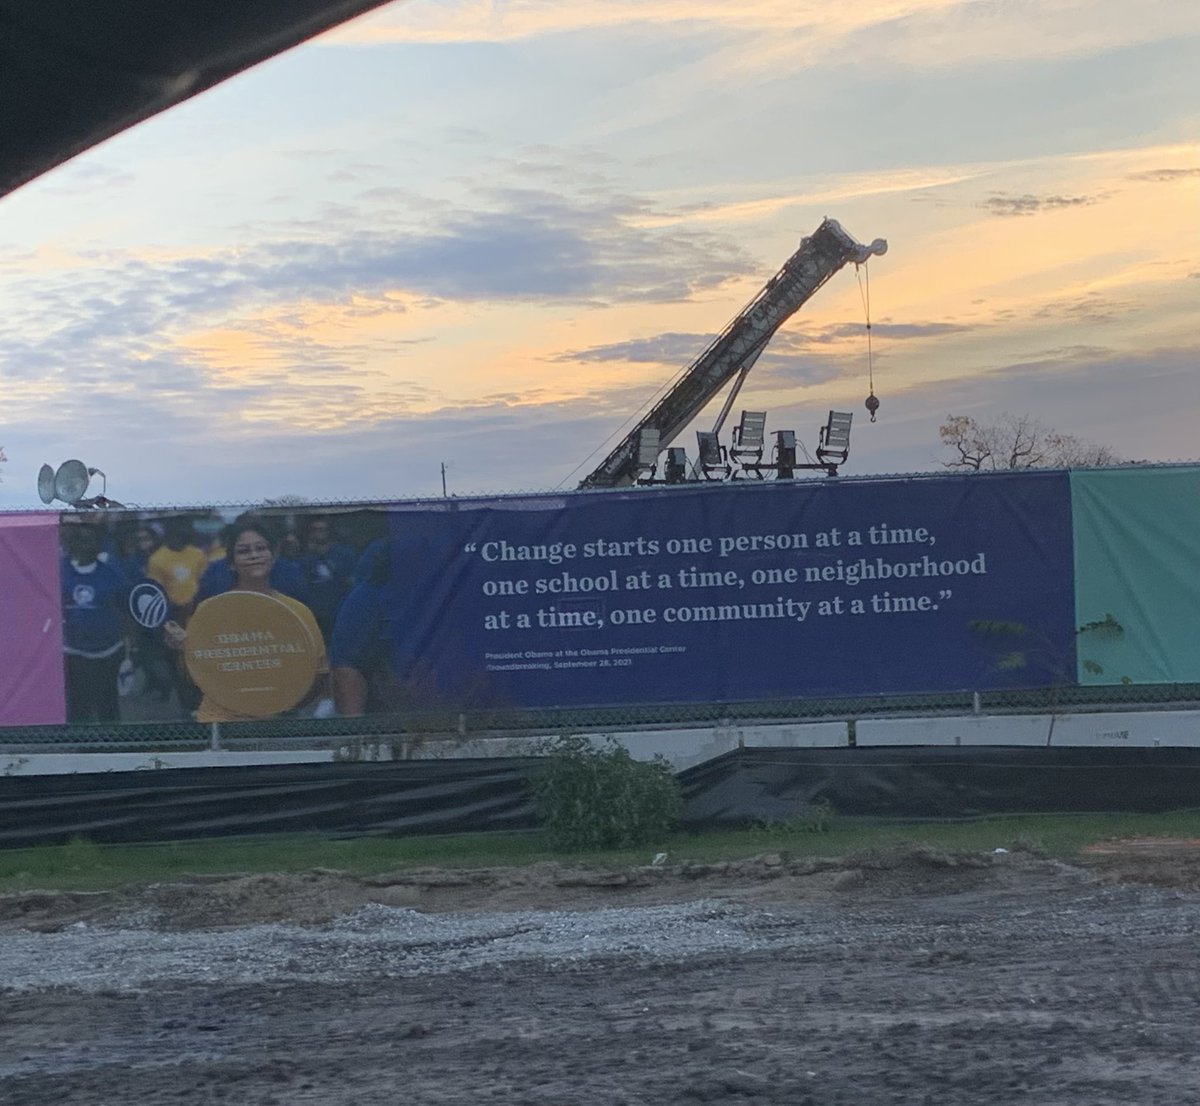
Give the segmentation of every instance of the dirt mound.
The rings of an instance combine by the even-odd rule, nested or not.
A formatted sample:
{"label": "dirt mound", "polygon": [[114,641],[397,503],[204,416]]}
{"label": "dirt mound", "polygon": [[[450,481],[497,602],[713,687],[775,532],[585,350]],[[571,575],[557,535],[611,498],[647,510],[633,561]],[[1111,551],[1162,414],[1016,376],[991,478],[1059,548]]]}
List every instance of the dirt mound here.
{"label": "dirt mound", "polygon": [[616,905],[647,905],[704,899],[768,902],[828,901],[833,898],[878,898],[957,893],[1014,881],[1027,885],[1046,878],[1061,879],[1065,866],[1023,854],[951,854],[921,846],[869,852],[847,857],[790,859],[779,852],[719,863],[671,863],[627,869],[605,869],[547,863],[518,868],[412,870],[368,876],[321,869],[303,872],[190,877],[171,882],[103,892],[25,892],[0,895],[0,930],[59,931],[77,923],[162,930],[218,929],[275,922],[305,926],[324,924],[370,903],[433,912],[457,912],[588,909]]}
{"label": "dirt mound", "polygon": [[1200,840],[1192,838],[1167,838],[1151,837],[1125,839],[1095,843],[1083,849],[1085,863],[1105,881],[1116,883],[1134,883],[1162,887],[1192,890],[1200,890]]}
{"label": "dirt mound", "polygon": [[[1143,863],[1145,850],[1093,855],[1081,867],[1018,851],[962,855],[914,846],[835,859],[794,859],[781,852],[716,865],[670,863],[621,871],[551,864],[519,869],[405,871],[364,878],[333,871],[188,879],[100,894],[0,895],[0,985],[6,1046],[0,1058],[0,1103],[24,1106],[222,1102],[285,1106],[391,1106],[399,1094],[412,1103],[518,1102],[532,1106],[686,1106],[698,1102],[793,1106],[852,1106],[880,1102],[1002,1106],[1017,1101],[1064,1106],[1187,1102],[1194,1096],[1197,895],[1108,882]],[[244,925],[285,919],[304,929]]]}

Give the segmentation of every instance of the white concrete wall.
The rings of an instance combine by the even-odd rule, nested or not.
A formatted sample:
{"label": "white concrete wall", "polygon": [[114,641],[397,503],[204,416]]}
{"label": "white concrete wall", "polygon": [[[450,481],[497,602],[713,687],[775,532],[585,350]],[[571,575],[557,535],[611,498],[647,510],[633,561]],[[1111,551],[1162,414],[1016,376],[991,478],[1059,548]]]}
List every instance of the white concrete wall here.
{"label": "white concrete wall", "polygon": [[121,753],[94,752],[53,754],[0,754],[0,776],[22,776],[147,771],[197,767],[228,767],[249,765],[330,762],[333,758],[332,750],[310,750],[257,752],[224,751]]}
{"label": "white concrete wall", "polygon": [[[720,756],[739,747],[844,747],[848,745],[848,724],[844,722],[732,725],[613,732],[589,735],[596,745],[610,737],[629,750],[634,759],[649,760],[661,754],[677,772]],[[408,754],[415,759],[466,757],[500,757],[530,755],[550,734],[537,737],[505,738],[479,738],[415,745]],[[403,755],[397,743],[397,755]]]}
{"label": "white concrete wall", "polygon": [[1053,744],[1118,747],[1200,747],[1200,711],[1159,712],[1145,711],[1069,715],[1059,717],[1054,726]]}
{"label": "white concrete wall", "polygon": [[[34,775],[165,770],[179,768],[329,762],[335,759],[359,760],[481,758],[531,755],[549,735],[444,739],[429,742],[405,741],[348,742],[343,748],[250,752],[221,750],[189,752],[0,753],[0,775]],[[661,755],[679,772],[739,748],[804,747],[836,748],[848,746],[848,724],[841,722],[700,726],[590,734],[597,745],[610,736],[641,760]],[[997,715],[924,719],[916,718],[866,719],[856,722],[856,739],[858,746],[953,745],[978,746],[1045,746],[1050,723],[1050,715]],[[1200,710],[1062,714],[1055,720],[1052,743],[1057,746],[1145,747],[1200,746]]]}
{"label": "white concrete wall", "polygon": [[859,747],[891,745],[1045,745],[1050,717],[1032,716],[969,716],[948,718],[919,718],[869,719],[859,720],[856,725],[856,743]]}
{"label": "white concrete wall", "polygon": [[[859,721],[856,726],[856,743],[860,746],[898,745],[1008,745],[1045,746],[1050,731],[1051,715],[998,715],[927,719],[872,719]],[[1165,747],[1200,746],[1200,711],[1146,711],[1063,714],[1055,718],[1051,743],[1056,746],[1128,747]]]}

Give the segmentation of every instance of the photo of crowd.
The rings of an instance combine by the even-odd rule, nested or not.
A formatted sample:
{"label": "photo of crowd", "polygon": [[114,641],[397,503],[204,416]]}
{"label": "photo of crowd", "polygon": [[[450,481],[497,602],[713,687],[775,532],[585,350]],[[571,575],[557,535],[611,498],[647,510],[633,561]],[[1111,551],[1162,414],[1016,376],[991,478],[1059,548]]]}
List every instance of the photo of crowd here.
{"label": "photo of crowd", "polygon": [[[238,713],[197,683],[187,661],[191,620],[212,623],[213,601],[233,593],[266,596],[283,608],[311,646],[315,675],[286,713],[319,717],[354,716],[387,708],[390,684],[390,621],[386,591],[391,569],[386,514],[367,510],[319,511],[298,509],[251,512],[121,513],[63,515],[60,532],[64,662],[68,720],[71,724],[182,720],[225,722],[263,715]],[[223,598],[220,610],[237,609]]]}

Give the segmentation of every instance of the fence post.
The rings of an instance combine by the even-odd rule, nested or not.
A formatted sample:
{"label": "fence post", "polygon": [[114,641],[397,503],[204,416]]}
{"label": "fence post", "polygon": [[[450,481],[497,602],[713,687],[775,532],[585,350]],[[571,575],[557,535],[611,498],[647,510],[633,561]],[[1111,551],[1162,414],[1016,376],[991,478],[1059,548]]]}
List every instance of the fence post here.
{"label": "fence post", "polygon": [[214,751],[219,751],[221,747],[219,723],[215,721],[211,723],[210,740],[210,749]]}

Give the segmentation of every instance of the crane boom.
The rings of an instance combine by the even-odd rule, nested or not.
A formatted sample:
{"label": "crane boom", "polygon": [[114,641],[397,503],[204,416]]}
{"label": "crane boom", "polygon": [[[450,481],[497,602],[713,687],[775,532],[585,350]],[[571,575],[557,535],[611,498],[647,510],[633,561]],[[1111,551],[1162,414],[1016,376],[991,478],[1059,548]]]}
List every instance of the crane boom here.
{"label": "crane boom", "polygon": [[880,238],[865,246],[851,236],[834,220],[826,218],[812,235],[801,240],[799,248],[742,312],[735,318],[648,413],[634,427],[599,466],[578,485],[583,489],[632,485],[638,476],[639,446],[644,431],[657,431],[659,451],[663,450],[738,372],[756,360],[776,332],[825,282],[849,262],[863,263],[871,256],[886,253],[887,243]]}

